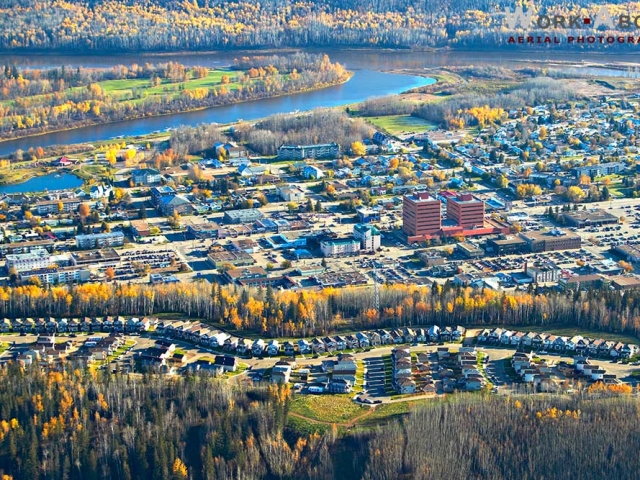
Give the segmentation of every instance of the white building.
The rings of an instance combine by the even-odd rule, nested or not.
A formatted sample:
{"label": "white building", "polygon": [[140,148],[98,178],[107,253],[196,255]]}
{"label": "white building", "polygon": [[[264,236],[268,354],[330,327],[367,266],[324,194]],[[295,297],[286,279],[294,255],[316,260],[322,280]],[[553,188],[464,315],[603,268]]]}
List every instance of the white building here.
{"label": "white building", "polygon": [[277,192],[279,196],[283,201],[290,202],[302,202],[305,198],[305,194],[303,190],[299,187],[295,186],[285,186],[281,187],[277,187]]}
{"label": "white building", "polygon": [[381,245],[381,235],[379,230],[374,226],[362,224],[356,224],[353,229],[353,237],[360,242],[361,249],[365,251],[377,251]]}
{"label": "white building", "polygon": [[124,233],[119,231],[117,232],[95,234],[79,235],[75,236],[77,249],[88,249],[118,246],[122,246],[124,243]]}
{"label": "white building", "polygon": [[33,277],[38,278],[42,284],[55,284],[78,283],[89,281],[91,274],[87,268],[71,267],[53,268],[48,268],[31,271],[23,272],[19,275],[23,281]]}
{"label": "white building", "polygon": [[7,271],[13,268],[18,272],[22,272],[34,270],[39,270],[49,268],[55,265],[60,266],[66,266],[70,264],[70,259],[68,255],[52,255],[44,249],[38,249],[27,253],[15,254],[10,254],[6,255],[6,267]]}
{"label": "white building", "polygon": [[350,255],[355,254],[360,251],[360,242],[354,239],[342,239],[338,240],[326,240],[321,242],[321,250],[324,256],[327,257],[343,255]]}

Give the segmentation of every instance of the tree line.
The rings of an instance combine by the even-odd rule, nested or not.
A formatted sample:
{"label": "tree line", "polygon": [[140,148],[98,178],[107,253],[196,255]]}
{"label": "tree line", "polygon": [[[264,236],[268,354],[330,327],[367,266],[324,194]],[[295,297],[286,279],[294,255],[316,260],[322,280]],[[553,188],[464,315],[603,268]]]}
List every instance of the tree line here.
{"label": "tree line", "polygon": [[596,289],[585,292],[541,292],[532,286],[528,292],[498,292],[488,289],[478,290],[456,287],[448,283],[431,288],[412,285],[390,285],[382,288],[380,294],[380,309],[376,311],[371,288],[326,288],[319,291],[277,291],[270,287],[257,289],[196,283],[162,285],[115,285],[92,283],[74,286],[50,286],[25,285],[0,287],[0,316],[11,318],[56,316],[61,317],[119,315],[141,316],[172,312],[179,316],[197,317],[243,334],[256,334],[265,337],[311,336],[331,333],[339,329],[395,328],[404,326],[445,325],[508,325],[515,328],[533,325],[569,325],[587,329],[638,335],[640,331],[640,291],[634,290],[623,293],[606,289]]}
{"label": "tree line", "polygon": [[276,114],[254,124],[246,122],[235,126],[232,133],[234,139],[245,144],[255,151],[262,155],[275,155],[282,144],[293,145],[303,145],[334,142],[338,144],[345,150],[354,142],[371,137],[374,132],[373,128],[363,120],[350,118],[345,112],[328,109],[317,109],[310,112],[301,114]]}
{"label": "tree line", "polygon": [[[206,0],[181,1],[153,0],[142,3],[100,0],[89,2],[71,0],[62,4],[56,1],[10,0],[0,7],[0,49],[11,50],[129,52],[298,47],[375,47],[390,48],[441,47],[493,47],[507,44],[510,35],[546,35],[550,30],[538,29],[505,29],[504,8],[514,9],[514,3],[509,0],[420,1],[398,0],[337,1],[333,0],[317,1],[268,0],[263,2]],[[582,0],[574,2],[553,2],[542,0],[535,3],[537,14],[558,14],[584,16],[587,12],[594,16],[600,3],[593,0]],[[585,44],[580,48],[635,48],[634,44]],[[609,2],[612,15],[627,14],[626,2]],[[582,35],[586,30],[566,29],[568,35]],[[606,35],[628,34],[617,28],[610,32],[597,32]]]}

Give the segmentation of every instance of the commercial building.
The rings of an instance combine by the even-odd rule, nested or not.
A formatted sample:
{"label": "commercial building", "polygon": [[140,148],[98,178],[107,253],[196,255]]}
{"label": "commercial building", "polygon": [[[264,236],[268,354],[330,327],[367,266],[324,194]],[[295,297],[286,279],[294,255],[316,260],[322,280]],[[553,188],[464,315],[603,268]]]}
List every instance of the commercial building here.
{"label": "commercial building", "polygon": [[120,246],[124,245],[124,232],[118,231],[114,232],[95,234],[78,235],[75,237],[76,243],[76,247],[79,249],[93,249],[98,248]]}
{"label": "commercial building", "polygon": [[631,262],[636,263],[640,262],[640,250],[637,246],[631,245],[626,245],[624,244],[615,246],[612,250],[614,254],[621,256],[625,260]]}
{"label": "commercial building", "polygon": [[225,223],[230,224],[252,223],[258,220],[260,220],[265,217],[262,212],[254,208],[249,209],[235,210],[226,211],[224,215],[224,219]]}
{"label": "commercial building", "polygon": [[247,281],[259,279],[264,279],[269,278],[268,273],[264,268],[256,266],[257,267],[250,267],[238,268],[227,270],[224,274],[224,278],[231,283],[242,283],[249,284],[252,283]]}
{"label": "commercial building", "polygon": [[305,198],[305,194],[303,190],[299,187],[295,186],[291,187],[287,186],[277,187],[277,193],[282,200],[288,202],[302,202]]}
{"label": "commercial building", "polygon": [[380,210],[363,207],[356,209],[356,212],[360,222],[363,223],[379,222],[381,219],[381,214]]}
{"label": "commercial building", "polygon": [[581,228],[589,226],[598,226],[610,224],[615,224],[619,223],[619,218],[604,210],[600,209],[593,209],[589,210],[583,210],[564,213],[564,218],[567,225]]}
{"label": "commercial building", "polygon": [[441,229],[441,202],[425,192],[417,192],[411,195],[407,195],[403,197],[403,212],[402,216],[403,222],[402,230],[409,238],[414,237],[437,235]]}
{"label": "commercial building", "polygon": [[527,242],[521,238],[516,236],[506,236],[487,240],[487,250],[492,252],[493,254],[502,255],[516,254],[525,252],[528,248]]}
{"label": "commercial building", "polygon": [[485,253],[483,249],[469,242],[463,242],[456,245],[456,249],[466,258],[470,259],[474,259],[484,257]]}
{"label": "commercial building", "polygon": [[208,238],[217,238],[219,233],[220,227],[216,222],[194,223],[192,222],[187,225],[187,231],[194,237],[199,239]]}
{"label": "commercial building", "polygon": [[316,159],[334,159],[340,156],[340,146],[335,143],[331,143],[327,144],[322,144],[299,146],[283,145],[278,148],[278,160],[293,160]]}
{"label": "commercial building", "polygon": [[525,262],[525,274],[532,279],[534,283],[557,282],[560,276],[561,269],[552,262],[537,262],[530,266]]}
{"label": "commercial building", "polygon": [[548,232],[531,232],[521,233],[520,236],[527,244],[528,251],[534,253],[559,250],[577,249],[581,248],[581,237],[575,233],[563,231],[564,230],[555,229]]}
{"label": "commercial building", "polygon": [[210,252],[207,257],[207,261],[216,269],[220,269],[226,264],[231,265],[235,267],[252,265],[255,264],[254,258],[249,254],[243,251],[233,251],[221,249],[219,250],[215,250]]}
{"label": "commercial building", "polygon": [[366,251],[376,251],[380,248],[381,242],[381,235],[379,230],[374,226],[362,224],[356,224],[353,229],[353,236],[355,240],[359,241],[361,250]]}
{"label": "commercial building", "polygon": [[145,237],[150,236],[151,232],[150,233],[150,228],[148,222],[144,220],[132,220],[130,223],[131,230],[134,236],[139,237]]}
{"label": "commercial building", "polygon": [[112,248],[106,248],[106,249],[83,252],[73,252],[71,255],[71,264],[75,266],[90,266],[94,268],[99,267],[116,267],[120,262],[120,255]]}
{"label": "commercial building", "polygon": [[446,205],[447,217],[455,222],[460,226],[464,228],[482,227],[484,224],[484,216],[485,210],[483,201],[477,199],[470,194],[461,194],[448,198]]}
{"label": "commercial building", "polygon": [[360,250],[360,242],[355,239],[342,239],[338,240],[325,240],[321,242],[321,250],[324,256],[327,257],[357,254]]}

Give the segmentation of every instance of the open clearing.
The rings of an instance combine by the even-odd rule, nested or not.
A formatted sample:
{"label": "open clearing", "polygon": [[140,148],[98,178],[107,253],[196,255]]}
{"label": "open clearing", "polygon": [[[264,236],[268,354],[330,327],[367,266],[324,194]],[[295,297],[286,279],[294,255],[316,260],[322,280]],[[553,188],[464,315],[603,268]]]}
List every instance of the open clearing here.
{"label": "open clearing", "polygon": [[422,119],[408,114],[396,115],[373,117],[366,117],[366,120],[377,127],[384,130],[391,135],[404,134],[411,132],[421,132],[426,130],[430,130],[436,128],[433,124]]}

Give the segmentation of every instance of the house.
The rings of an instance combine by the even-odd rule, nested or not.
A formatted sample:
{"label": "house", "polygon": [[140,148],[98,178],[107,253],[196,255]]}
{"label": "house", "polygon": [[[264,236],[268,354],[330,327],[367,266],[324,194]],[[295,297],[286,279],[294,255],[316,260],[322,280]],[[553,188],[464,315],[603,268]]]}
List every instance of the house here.
{"label": "house", "polygon": [[416,385],[415,381],[408,379],[403,379],[398,382],[398,392],[401,394],[412,394],[416,392]]}
{"label": "house", "polygon": [[107,185],[108,186],[99,185],[95,185],[90,187],[90,197],[95,200],[103,198],[108,197],[112,191],[112,187]]}
{"label": "house", "polygon": [[413,343],[415,340],[415,333],[411,328],[405,327],[403,329],[403,334],[405,342],[409,343]]}
{"label": "house", "polygon": [[428,330],[428,337],[430,341],[435,342],[439,340],[440,330],[440,328],[436,325],[432,325]]}
{"label": "house", "polygon": [[366,348],[370,346],[370,341],[368,337],[365,333],[361,332],[356,332],[356,337],[361,348]]}
{"label": "house", "polygon": [[291,373],[291,366],[287,365],[275,365],[272,370],[271,375],[271,383],[280,383],[285,384],[289,382]]}
{"label": "house", "polygon": [[381,340],[380,336],[377,332],[371,331],[372,332],[367,332],[367,336],[368,336],[370,341],[370,345],[374,347],[381,345]]}
{"label": "house", "polygon": [[251,349],[252,353],[254,356],[258,356],[262,355],[265,349],[265,344],[264,340],[260,339],[258,339],[253,342]]}
{"label": "house", "polygon": [[347,347],[350,349],[354,349],[359,347],[359,342],[355,335],[347,335],[346,338],[347,343]]}
{"label": "house", "polygon": [[327,350],[327,352],[332,352],[336,350],[337,345],[336,341],[332,338],[330,337],[324,337],[322,340]]}
{"label": "house", "polygon": [[378,333],[380,337],[380,341],[382,345],[387,345],[391,343],[392,343],[392,338],[389,331],[385,330],[379,330]]}
{"label": "house", "polygon": [[329,383],[328,388],[329,392],[343,394],[352,392],[352,384],[348,380],[341,378],[333,378]]}
{"label": "house", "polygon": [[283,343],[283,349],[284,355],[289,356],[294,356],[295,354],[295,346],[296,345],[291,342],[287,341]]}
{"label": "house", "polygon": [[317,354],[319,353],[323,353],[326,351],[326,347],[325,343],[321,340],[317,338],[313,338],[315,339],[312,339],[311,345],[313,352]]}
{"label": "house", "polygon": [[347,347],[347,341],[345,337],[341,336],[337,336],[334,338],[336,345],[336,349],[339,351],[345,350]]}
{"label": "house", "polygon": [[239,355],[245,355],[249,354],[250,351],[251,353],[253,343],[251,340],[247,339],[240,339],[237,346],[236,351]]}
{"label": "house", "polygon": [[311,345],[308,341],[304,339],[300,339],[298,342],[298,349],[301,355],[302,354],[307,354],[311,353],[312,349]]}
{"label": "house", "polygon": [[271,339],[267,345],[267,354],[270,356],[274,356],[278,354],[280,349],[280,345],[278,341],[279,340]]}
{"label": "house", "polygon": [[325,175],[323,171],[319,168],[315,166],[309,165],[308,165],[303,168],[302,174],[305,179],[310,179],[317,180],[324,177]]}
{"label": "house", "polygon": [[220,369],[225,372],[234,372],[238,369],[239,362],[237,357],[228,355],[216,355],[214,361],[214,365]]}

